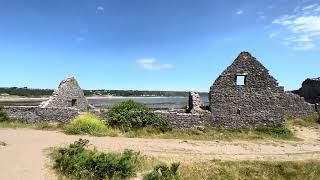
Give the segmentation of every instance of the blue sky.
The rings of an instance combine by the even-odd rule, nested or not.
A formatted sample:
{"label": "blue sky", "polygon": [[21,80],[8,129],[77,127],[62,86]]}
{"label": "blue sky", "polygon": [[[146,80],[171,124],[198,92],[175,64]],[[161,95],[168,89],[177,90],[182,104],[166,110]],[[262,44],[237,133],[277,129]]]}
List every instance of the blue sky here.
{"label": "blue sky", "polygon": [[66,77],[73,76],[77,77],[83,89],[127,89],[150,90],[187,90],[208,91],[213,82],[241,51],[248,51],[262,62],[285,89],[290,90],[298,88],[306,77],[320,77],[320,2],[315,0],[180,0],[24,0],[0,0],[0,86],[11,86],[39,88],[56,88],[59,82]]}

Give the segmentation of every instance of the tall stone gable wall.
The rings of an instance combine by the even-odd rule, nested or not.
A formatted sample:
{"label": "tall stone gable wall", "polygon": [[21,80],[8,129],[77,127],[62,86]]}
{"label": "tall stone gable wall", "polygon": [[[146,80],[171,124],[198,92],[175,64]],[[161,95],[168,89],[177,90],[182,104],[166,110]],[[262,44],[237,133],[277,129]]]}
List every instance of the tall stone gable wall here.
{"label": "tall stone gable wall", "polygon": [[[72,78],[67,78],[61,82],[57,90],[55,90],[53,94],[49,99],[49,100],[44,102],[39,106],[42,108],[73,108],[78,109],[83,111],[87,111],[89,108],[89,104],[86,98],[85,97],[83,92],[78,83],[74,77],[70,77]],[[71,102],[74,101],[76,102]]]}
{"label": "tall stone gable wall", "polygon": [[[247,52],[242,52],[238,57],[218,78],[210,89],[209,96],[209,104],[212,117],[210,121],[211,125],[215,127],[236,128],[274,127],[278,127],[283,125],[284,114],[283,105],[284,92],[283,87],[279,87],[277,81],[269,73],[265,67]],[[242,86],[236,85],[236,75],[246,75],[246,84]]]}

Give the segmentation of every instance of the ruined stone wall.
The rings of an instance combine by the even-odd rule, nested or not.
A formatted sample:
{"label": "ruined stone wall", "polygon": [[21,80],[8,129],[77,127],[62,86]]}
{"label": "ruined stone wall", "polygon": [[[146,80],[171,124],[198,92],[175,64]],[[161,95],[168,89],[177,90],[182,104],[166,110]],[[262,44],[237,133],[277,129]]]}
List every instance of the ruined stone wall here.
{"label": "ruined stone wall", "polygon": [[283,105],[284,106],[285,114],[285,115],[293,117],[301,117],[309,115],[315,112],[315,105],[309,103],[305,101],[305,99],[296,94],[294,94],[290,92],[285,92],[285,97]]}
{"label": "ruined stone wall", "polygon": [[165,111],[155,111],[154,113],[158,116],[165,119],[169,121],[169,123],[175,127],[176,128],[185,128],[202,127],[207,120],[209,119],[210,115],[210,113],[209,112],[205,113],[200,113],[202,114],[196,113],[184,113]]}
{"label": "ruined stone wall", "polygon": [[2,111],[7,113],[10,118],[14,120],[19,120],[28,123],[33,123],[45,121],[64,122],[68,122],[80,114],[79,111],[71,108],[45,108],[33,107],[27,106],[29,107],[19,106],[11,106],[7,107],[3,107]]}
{"label": "ruined stone wall", "polygon": [[[210,89],[209,97],[210,105],[210,110],[212,114],[210,121],[211,125],[215,127],[236,128],[277,127],[278,127],[283,125],[284,113],[283,105],[284,93],[283,87],[279,87],[277,81],[270,75],[265,67],[247,52],[242,52],[239,56],[218,78]],[[236,85],[236,76],[241,75],[245,76],[245,85]]]}

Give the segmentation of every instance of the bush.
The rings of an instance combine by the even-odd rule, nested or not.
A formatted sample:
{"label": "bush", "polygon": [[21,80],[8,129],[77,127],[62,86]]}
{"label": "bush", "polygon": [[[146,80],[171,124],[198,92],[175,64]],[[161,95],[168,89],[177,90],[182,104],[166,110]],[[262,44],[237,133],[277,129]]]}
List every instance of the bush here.
{"label": "bush", "polygon": [[3,107],[0,106],[0,122],[10,121],[8,120],[10,120],[8,116],[5,112],[2,111]]}
{"label": "bush", "polygon": [[294,137],[294,135],[289,129],[283,128],[258,128],[254,130],[258,133],[256,134],[263,135],[267,135],[271,137],[274,137],[284,139],[290,139]]}
{"label": "bush", "polygon": [[160,130],[164,132],[165,131],[171,130],[171,127],[169,123],[165,120],[157,116],[153,113],[151,111],[149,108],[142,104],[137,103],[133,101],[129,100],[130,101],[120,103],[113,106],[109,112],[108,111],[108,116],[107,121],[109,125],[115,127],[119,127],[124,130],[129,131],[127,130],[142,128],[142,127],[151,126]]}
{"label": "bush", "polygon": [[97,136],[104,135],[106,132],[108,128],[99,118],[93,115],[89,114],[82,114],[74,119],[70,124],[66,125],[65,130],[66,133],[69,134],[87,134]]}
{"label": "bush", "polygon": [[152,172],[148,173],[149,174],[144,175],[143,179],[146,180],[179,180],[180,178],[179,174],[178,176],[178,171],[180,164],[181,163],[174,163],[170,166],[172,167],[169,167],[165,164],[161,164],[155,167]]}
{"label": "bush", "polygon": [[138,154],[126,149],[122,154],[101,153],[95,150],[88,150],[87,146],[89,142],[88,140],[79,139],[79,140],[70,145],[66,148],[60,148],[56,150],[51,154],[54,161],[54,168],[63,175],[70,178],[79,179],[96,179],[100,180],[105,179],[125,179],[131,177],[135,175],[135,168],[137,161]]}

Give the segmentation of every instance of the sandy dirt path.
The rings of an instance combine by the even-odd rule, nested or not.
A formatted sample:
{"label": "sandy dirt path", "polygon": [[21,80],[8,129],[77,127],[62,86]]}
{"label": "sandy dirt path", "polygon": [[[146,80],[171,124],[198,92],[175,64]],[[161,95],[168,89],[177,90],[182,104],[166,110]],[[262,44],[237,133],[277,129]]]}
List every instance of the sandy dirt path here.
{"label": "sandy dirt path", "polygon": [[114,152],[121,151],[125,149],[130,149],[141,152],[141,154],[172,159],[182,161],[221,159],[228,160],[275,160],[279,161],[300,160],[320,160],[320,133],[314,133],[318,137],[299,142],[260,142],[237,141],[233,142],[217,141],[199,141],[168,139],[145,139],[117,137],[100,137],[78,136],[68,136],[60,132],[52,131],[43,131],[27,129],[0,129],[0,159],[0,180],[14,180],[31,179],[36,180],[51,179],[55,179],[53,173],[48,170],[47,164],[48,160],[45,154],[44,150],[50,147],[65,145],[81,138],[89,139],[92,145],[103,151]]}

